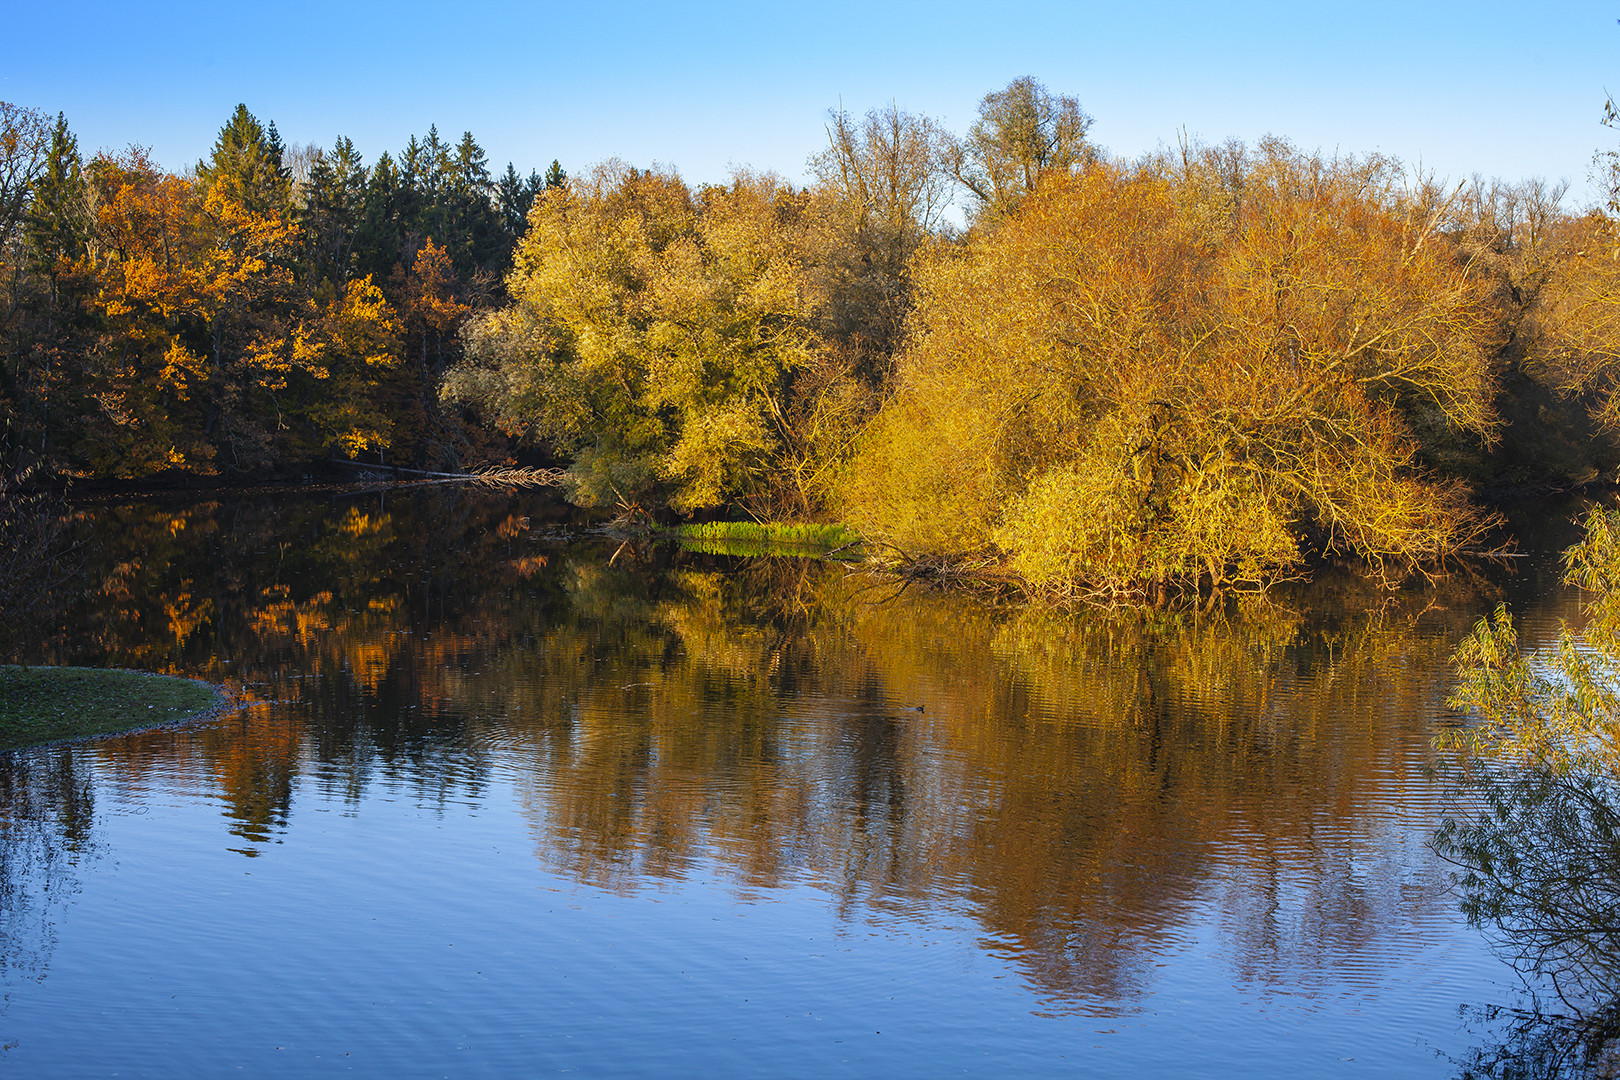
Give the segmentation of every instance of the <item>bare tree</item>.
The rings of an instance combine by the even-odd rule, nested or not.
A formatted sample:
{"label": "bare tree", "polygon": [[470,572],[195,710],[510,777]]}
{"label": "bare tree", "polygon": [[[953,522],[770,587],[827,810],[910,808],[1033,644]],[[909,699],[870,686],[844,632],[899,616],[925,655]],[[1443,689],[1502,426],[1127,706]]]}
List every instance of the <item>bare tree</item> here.
{"label": "bare tree", "polygon": [[811,281],[818,334],[871,391],[885,385],[912,303],[911,273],[914,255],[931,239],[950,228],[946,217],[952,193],[952,140],[942,126],[925,116],[903,112],[893,103],[857,118],[842,109],[828,110],[827,147],[810,159],[809,166],[816,179],[815,250],[809,260],[816,268]]}
{"label": "bare tree", "polygon": [[318,145],[311,143],[292,143],[285,149],[283,156],[283,162],[289,173],[294,201],[301,206],[307,201],[312,171],[316,164],[326,158],[324,151]]}
{"label": "bare tree", "polygon": [[980,214],[994,217],[1010,212],[1024,196],[1035,190],[1042,176],[1052,171],[1070,171],[1095,161],[1096,153],[1085,137],[1094,121],[1071,96],[1051,94],[1044,85],[1030,76],[1016,78],[1005,89],[987,94],[979,106],[979,117],[965,138],[955,142],[952,169],[954,177],[978,201]]}
{"label": "bare tree", "polygon": [[828,147],[810,159],[810,166],[820,183],[857,212],[864,224],[876,224],[897,235],[934,232],[941,228],[951,197],[949,169],[953,161],[952,139],[942,127],[926,116],[902,112],[892,102],[887,108],[870,110],[858,121],[845,110],[828,110]]}
{"label": "bare tree", "polygon": [[23,217],[29,190],[45,162],[51,141],[51,124],[45,116],[37,111],[0,101],[0,251],[4,250]]}

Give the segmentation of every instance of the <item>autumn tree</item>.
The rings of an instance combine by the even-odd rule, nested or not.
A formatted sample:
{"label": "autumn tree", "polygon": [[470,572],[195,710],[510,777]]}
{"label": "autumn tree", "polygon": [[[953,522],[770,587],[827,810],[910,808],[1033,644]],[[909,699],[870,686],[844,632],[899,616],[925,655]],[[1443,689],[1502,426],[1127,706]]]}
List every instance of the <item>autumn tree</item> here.
{"label": "autumn tree", "polygon": [[367,277],[347,282],[328,298],[315,298],[291,335],[285,372],[287,388],[291,390],[287,421],[303,426],[302,457],[333,449],[349,457],[394,446],[401,417],[394,412],[388,389],[389,373],[400,366],[399,320],[380,289]]}
{"label": "autumn tree", "polygon": [[100,328],[72,384],[82,397],[75,411],[82,419],[76,448],[98,473],[132,477],[170,468],[206,471],[263,467],[287,459],[386,445],[389,425],[378,416],[377,373],[398,360],[392,310],[369,278],[301,288],[293,270],[300,245],[298,227],[279,211],[258,212],[234,196],[255,191],[250,179],[275,176],[257,167],[271,159],[262,138],[243,138],[242,124],[235,121],[222,132],[208,184],[164,173],[139,151],[96,159],[91,168],[97,211],[93,265],[95,292],[88,304]]}
{"label": "autumn tree", "polygon": [[485,153],[469,133],[451,145],[434,130],[368,168],[351,140],[339,138],[330,149],[285,146],[275,127],[238,105],[193,175],[172,175],[138,148],[84,162],[65,120],[4,104],[0,109],[0,447],[6,468],[37,466],[128,477],[166,470],[254,469],[322,456],[389,450],[448,465],[471,443],[507,452],[494,435],[470,436],[463,417],[441,408],[437,380],[460,355],[459,324],[473,308],[492,303],[535,192],[566,182],[560,165],[518,183],[517,203],[499,208]]}
{"label": "autumn tree", "polygon": [[137,476],[174,466],[210,468],[214,452],[205,434],[209,410],[209,368],[191,280],[191,261],[206,242],[194,185],[160,170],[142,150],[134,148],[118,156],[98,155],[88,166],[96,208],[92,287],[88,307],[98,331],[79,361],[74,380],[75,453],[100,475]]}
{"label": "autumn tree", "polygon": [[1085,137],[1093,122],[1072,96],[1055,95],[1031,76],[1014,79],[1005,89],[988,93],[979,105],[978,117],[966,135],[953,143],[952,171],[957,180],[976,202],[978,215],[991,219],[1011,212],[1049,174],[1070,171],[1095,161],[1097,154]]}
{"label": "autumn tree", "polygon": [[1620,267],[1613,255],[1617,224],[1606,216],[1593,214],[1564,226],[1558,249],[1542,269],[1537,282],[1533,309],[1536,335],[1530,357],[1538,376],[1556,389],[1585,400],[1600,428],[1612,439],[1620,434],[1620,331]]}
{"label": "autumn tree", "polygon": [[421,460],[450,464],[459,462],[458,444],[465,440],[458,417],[440,407],[439,388],[447,369],[462,358],[461,330],[475,308],[461,299],[462,286],[448,253],[429,238],[412,261],[408,272],[398,268],[389,283],[389,292],[396,298],[402,362],[388,381],[389,411],[397,434],[395,450],[411,453]]}
{"label": "autumn tree", "polygon": [[911,551],[1000,552],[1023,578],[1041,588],[1139,594],[1198,583],[1260,585],[1299,566],[1308,549],[1353,553],[1390,578],[1455,551],[1480,527],[1458,488],[1419,469],[1416,431],[1432,426],[1490,433],[1492,317],[1481,288],[1437,235],[1437,221],[1404,200],[1394,165],[1382,159],[1326,161],[1269,141],[1241,162],[1241,190],[1228,190],[1201,164],[1179,171],[1152,162],[1136,171],[1109,165],[1049,178],[1015,215],[973,237],[964,251],[937,253],[921,268],[913,347],[902,357],[897,396],[871,428],[842,488],[842,506],[854,523]]}
{"label": "autumn tree", "polygon": [[588,505],[657,497],[682,511],[768,496],[782,451],[786,379],[810,347],[794,234],[800,200],[772,177],[738,176],[731,184],[692,191],[675,174],[633,169],[616,163],[601,167],[588,180],[550,191],[536,204],[507,285],[513,304],[475,319],[466,333],[468,359],[446,378],[446,396],[480,405],[504,427],[572,458],[578,500]]}

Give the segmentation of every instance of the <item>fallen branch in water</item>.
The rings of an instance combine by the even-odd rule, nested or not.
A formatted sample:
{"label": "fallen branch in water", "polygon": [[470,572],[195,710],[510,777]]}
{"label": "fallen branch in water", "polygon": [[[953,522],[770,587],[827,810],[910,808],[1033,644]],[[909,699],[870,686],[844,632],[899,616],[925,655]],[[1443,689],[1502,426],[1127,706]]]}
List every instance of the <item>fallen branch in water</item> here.
{"label": "fallen branch in water", "polygon": [[1021,588],[1021,581],[1006,569],[1001,561],[985,553],[958,555],[919,554],[908,552],[888,542],[865,540],[869,555],[863,571],[888,580],[901,582],[900,588],[883,602],[896,597],[913,583],[922,582],[931,586],[951,588],[969,588],[998,592]]}

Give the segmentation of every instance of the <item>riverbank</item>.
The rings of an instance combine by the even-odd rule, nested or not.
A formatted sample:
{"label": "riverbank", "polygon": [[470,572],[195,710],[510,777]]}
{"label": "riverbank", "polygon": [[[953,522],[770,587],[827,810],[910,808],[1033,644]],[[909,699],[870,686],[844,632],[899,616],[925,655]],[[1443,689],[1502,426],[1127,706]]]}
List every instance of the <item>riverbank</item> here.
{"label": "riverbank", "polygon": [[225,705],[225,696],[218,688],[200,681],[135,671],[91,668],[0,665],[0,751],[45,743],[69,741],[157,727],[198,719]]}

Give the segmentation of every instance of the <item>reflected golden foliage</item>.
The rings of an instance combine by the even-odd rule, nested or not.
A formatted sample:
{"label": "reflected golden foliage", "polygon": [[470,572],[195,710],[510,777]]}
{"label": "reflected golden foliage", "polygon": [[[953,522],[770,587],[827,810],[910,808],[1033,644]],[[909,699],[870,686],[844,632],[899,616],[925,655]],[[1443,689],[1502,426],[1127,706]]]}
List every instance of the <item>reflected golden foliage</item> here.
{"label": "reflected golden foliage", "polygon": [[[1422,591],[1391,600],[1363,583],[1318,583],[1288,606],[1247,601],[1208,610],[1067,611],[918,590],[878,603],[866,577],[817,560],[734,560],[654,546],[612,560],[612,545],[543,546],[539,531],[500,527],[543,510],[535,497],[439,493],[390,500],[227,505],[185,512],[185,529],[152,507],[106,508],[100,524],[140,557],[107,568],[121,599],[95,602],[78,645],[120,663],[226,680],[246,707],[203,732],[135,735],[98,749],[128,784],[167,753],[201,754],[249,851],[285,827],[294,785],[304,776],[351,800],[376,783],[408,785],[429,801],[489,784],[494,763],[519,791],[543,865],[580,881],[625,892],[717,867],[746,889],[813,881],[849,911],[893,918],[963,902],[1056,1010],[1111,1008],[1149,985],[1155,960],[1218,912],[1236,969],[1261,988],[1327,980],[1374,935],[1413,933],[1443,907],[1434,876],[1400,847],[1410,829],[1387,814],[1426,797],[1414,771],[1427,759],[1427,719],[1441,710],[1449,648],[1478,601],[1464,592]],[[178,638],[161,611],[198,608],[206,597],[211,616]]]}

